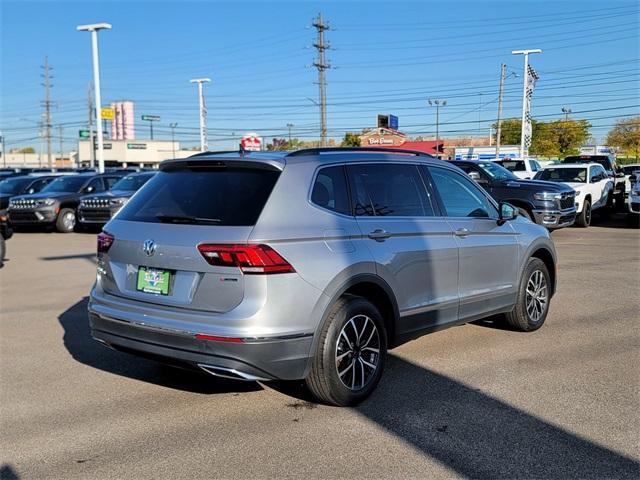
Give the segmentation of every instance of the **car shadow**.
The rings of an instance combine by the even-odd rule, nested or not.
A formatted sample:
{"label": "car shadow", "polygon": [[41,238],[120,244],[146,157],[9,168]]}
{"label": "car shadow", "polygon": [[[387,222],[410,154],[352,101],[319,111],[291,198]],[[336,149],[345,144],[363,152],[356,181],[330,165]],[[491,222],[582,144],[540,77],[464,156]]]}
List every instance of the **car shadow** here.
{"label": "car shadow", "polygon": [[149,360],[109,349],[91,338],[87,313],[88,298],[85,297],[61,314],[58,318],[64,332],[63,341],[66,349],[76,361],[81,363],[107,372],[173,389],[202,394],[212,394],[255,391],[263,389],[260,384],[253,382],[242,382],[213,377],[209,374],[195,370],[175,368]]}
{"label": "car shadow", "polygon": [[566,430],[449,377],[411,363],[392,354],[389,358],[383,379],[371,398],[355,408],[358,413],[464,477],[473,478],[528,478],[567,479],[640,478],[640,463]]}

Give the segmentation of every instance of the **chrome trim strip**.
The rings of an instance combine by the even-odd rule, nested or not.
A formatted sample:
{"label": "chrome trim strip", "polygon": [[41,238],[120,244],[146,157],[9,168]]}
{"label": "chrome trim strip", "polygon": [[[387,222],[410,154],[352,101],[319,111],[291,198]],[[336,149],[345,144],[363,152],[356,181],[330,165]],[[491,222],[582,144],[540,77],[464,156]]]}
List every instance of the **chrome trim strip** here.
{"label": "chrome trim strip", "polygon": [[[234,369],[212,365],[202,364],[198,363],[197,366],[206,372],[214,376],[236,380],[249,381],[267,381],[268,379],[256,376]],[[220,373],[220,371],[229,373],[228,374]]]}

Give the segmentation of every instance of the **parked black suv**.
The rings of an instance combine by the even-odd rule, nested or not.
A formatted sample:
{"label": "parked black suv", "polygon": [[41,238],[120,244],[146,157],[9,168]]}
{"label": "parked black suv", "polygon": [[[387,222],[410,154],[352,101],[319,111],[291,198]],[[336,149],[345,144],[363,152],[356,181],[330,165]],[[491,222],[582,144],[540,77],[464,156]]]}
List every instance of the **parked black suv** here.
{"label": "parked black suv", "polygon": [[12,230],[8,222],[7,216],[5,210],[0,209],[0,268],[3,266],[6,250],[5,240],[8,240],[12,235]]}
{"label": "parked black suv", "polygon": [[450,161],[463,170],[497,200],[507,202],[517,207],[521,215],[549,229],[557,229],[572,225],[576,219],[575,191],[567,185],[552,182],[520,179],[508,170],[493,162],[465,161]]}
{"label": "parked black suv", "polygon": [[21,176],[11,177],[0,181],[0,210],[5,210],[8,206],[10,198],[18,195],[38,193],[43,188],[57,177],[48,175],[50,176]]}
{"label": "parked black suv", "polygon": [[614,184],[613,196],[610,197],[608,205],[609,207],[613,206],[614,200],[617,211],[621,211],[625,209],[626,177],[624,171],[619,167],[613,158],[607,155],[578,155],[576,156],[569,156],[564,159],[562,163],[578,164],[579,163],[597,163],[603,166],[607,174]]}
{"label": "parked black suv", "polygon": [[156,172],[144,172],[127,175],[116,182],[109,191],[101,193],[82,196],[77,211],[77,220],[81,226],[98,225],[105,225],[112,217],[129,199],[138,189],[154,176]]}
{"label": "parked black suv", "polygon": [[14,197],[10,201],[8,210],[9,220],[13,226],[39,225],[46,226],[54,226],[60,232],[65,233],[73,231],[76,223],[75,211],[82,195],[109,190],[123,175],[114,173],[101,175],[85,174],[62,176],[54,180],[38,193]]}

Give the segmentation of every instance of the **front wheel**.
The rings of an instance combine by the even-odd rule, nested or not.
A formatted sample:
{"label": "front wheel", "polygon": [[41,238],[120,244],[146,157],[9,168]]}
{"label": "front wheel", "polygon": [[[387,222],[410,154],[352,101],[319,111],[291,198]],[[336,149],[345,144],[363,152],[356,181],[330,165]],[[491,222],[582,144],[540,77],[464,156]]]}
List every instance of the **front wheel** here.
{"label": "front wheel", "polygon": [[348,406],[357,404],[367,398],[376,387],[381,377],[386,359],[387,337],[382,317],[375,306],[364,298],[348,295],[339,299],[333,307],[321,332],[309,375],[305,381],[308,389],[321,402],[337,406]]}
{"label": "front wheel", "polygon": [[63,233],[68,233],[73,232],[76,222],[76,218],[74,210],[68,208],[64,208],[60,210],[55,226],[57,231]]}
{"label": "front wheel", "polygon": [[591,221],[591,214],[592,214],[590,201],[585,199],[581,213],[577,217],[575,222],[577,226],[585,228],[589,226]]}
{"label": "front wheel", "polygon": [[514,309],[506,315],[507,322],[514,328],[520,331],[528,332],[536,330],[542,326],[546,319],[549,307],[551,288],[550,277],[547,267],[543,261],[537,258],[530,258],[522,276]]}

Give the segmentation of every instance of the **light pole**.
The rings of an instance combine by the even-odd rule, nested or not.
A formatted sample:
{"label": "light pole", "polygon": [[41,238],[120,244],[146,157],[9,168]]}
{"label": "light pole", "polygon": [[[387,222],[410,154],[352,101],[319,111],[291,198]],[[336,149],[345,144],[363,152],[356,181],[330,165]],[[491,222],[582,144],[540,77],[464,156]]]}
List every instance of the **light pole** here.
{"label": "light pole", "polygon": [[520,158],[524,159],[525,155],[525,127],[527,108],[527,98],[528,76],[529,78],[528,69],[529,64],[528,59],[529,54],[538,53],[542,53],[542,49],[530,49],[528,50],[517,50],[510,52],[515,55],[520,54],[524,55],[523,85],[522,113],[521,120],[521,135]]}
{"label": "light pole", "polygon": [[292,138],[291,131],[293,126],[295,125],[291,123],[287,123],[286,125],[288,129],[289,145],[290,146],[291,146]]}
{"label": "light pole", "polygon": [[569,121],[568,120],[568,116],[572,113],[572,110],[570,108],[566,107],[562,107],[561,111],[565,114],[565,122]]}
{"label": "light pole", "polygon": [[98,24],[81,25],[77,27],[77,31],[87,31],[91,32],[94,83],[95,103],[95,111],[97,131],[98,151],[98,169],[99,173],[104,173],[103,134],[100,121],[101,105],[100,77],[99,70],[99,64],[98,45],[97,32],[102,29],[111,29],[111,25],[107,23],[96,23]]}
{"label": "light pole", "polygon": [[176,123],[170,123],[169,126],[171,128],[172,146],[172,156],[174,160],[175,158],[175,137],[174,139],[175,133],[175,128],[179,125]]}
{"label": "light pole", "polygon": [[427,103],[431,106],[435,106],[436,110],[436,143],[438,142],[439,138],[439,108],[442,107],[446,106],[447,102],[446,100],[442,100],[438,99],[433,100],[429,99]]}
{"label": "light pole", "polygon": [[208,149],[208,145],[206,125],[206,109],[204,97],[203,92],[203,83],[207,82],[211,82],[211,78],[199,78],[197,79],[191,79],[190,82],[193,83],[197,83],[198,87],[199,104],[200,126],[200,147],[202,152],[207,151]]}

